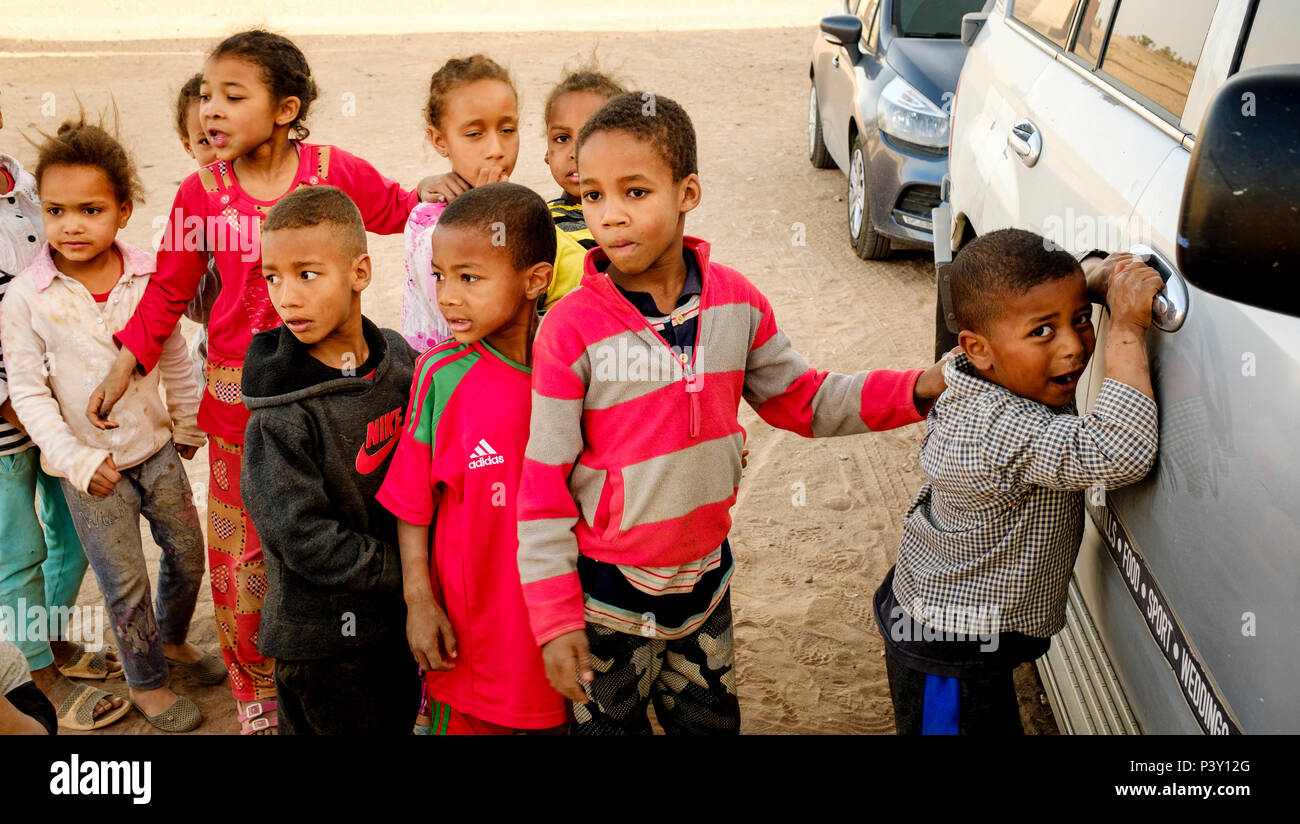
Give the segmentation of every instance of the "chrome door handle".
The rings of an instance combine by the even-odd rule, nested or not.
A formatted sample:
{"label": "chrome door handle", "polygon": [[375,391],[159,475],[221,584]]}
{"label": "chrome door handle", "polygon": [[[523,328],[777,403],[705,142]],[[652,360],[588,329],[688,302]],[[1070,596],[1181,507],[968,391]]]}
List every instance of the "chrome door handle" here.
{"label": "chrome door handle", "polygon": [[1013,125],[1007,137],[1007,143],[1020,158],[1027,167],[1033,167],[1041,155],[1042,147],[1042,135],[1032,121],[1022,120]]}
{"label": "chrome door handle", "polygon": [[1165,332],[1176,332],[1185,321],[1189,305],[1189,294],[1186,283],[1176,268],[1160,254],[1144,244],[1134,244],[1130,250],[1133,255],[1143,260],[1160,274],[1165,283],[1164,287],[1154,298],[1152,306],[1152,325]]}

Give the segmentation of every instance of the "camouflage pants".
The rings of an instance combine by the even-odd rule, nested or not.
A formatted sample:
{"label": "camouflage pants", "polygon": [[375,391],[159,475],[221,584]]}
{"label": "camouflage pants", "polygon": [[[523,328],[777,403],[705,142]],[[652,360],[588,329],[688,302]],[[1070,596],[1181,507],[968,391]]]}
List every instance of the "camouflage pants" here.
{"label": "camouflage pants", "polygon": [[653,702],[657,720],[667,734],[739,734],[740,716],[735,682],[732,616],[728,591],[700,629],[679,640],[666,640],[633,635],[589,623],[586,629],[595,680],[586,687],[591,703],[574,706],[573,735],[652,734],[647,711]]}

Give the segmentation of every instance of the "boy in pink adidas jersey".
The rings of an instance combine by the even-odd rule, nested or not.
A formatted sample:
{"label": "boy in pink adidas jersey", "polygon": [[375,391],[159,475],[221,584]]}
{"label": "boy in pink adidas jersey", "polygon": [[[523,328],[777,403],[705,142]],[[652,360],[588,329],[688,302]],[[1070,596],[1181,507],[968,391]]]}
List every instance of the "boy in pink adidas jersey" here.
{"label": "boy in pink adidas jersey", "polygon": [[434,230],[432,264],[439,308],[455,338],[427,351],[416,363],[406,424],[377,500],[398,517],[409,647],[426,673],[433,734],[509,734],[525,732],[565,732],[568,722],[567,702],[549,685],[530,627],[517,568],[516,496],[528,437],[532,343],[537,324],[536,301],[550,282],[557,238],[545,201],[524,186],[497,182],[468,190],[447,207]]}
{"label": "boy in pink adidas jersey", "polygon": [[519,568],[535,641],[542,646],[547,675],[555,689],[574,701],[575,734],[649,734],[648,704],[667,733],[734,733],[739,731],[729,590],[733,564],[727,537],[740,476],[745,433],[736,416],[742,398],[769,424],[810,437],[865,433],[917,422],[944,387],[940,368],[836,374],[811,369],[777,326],[769,301],[739,272],[710,261],[708,243],[684,235],[685,215],[701,201],[693,124],[678,103],[637,91],[611,99],[586,121],[576,141],[583,216],[600,248],[589,251],[582,284],[550,310],[535,342],[532,415],[519,502]]}

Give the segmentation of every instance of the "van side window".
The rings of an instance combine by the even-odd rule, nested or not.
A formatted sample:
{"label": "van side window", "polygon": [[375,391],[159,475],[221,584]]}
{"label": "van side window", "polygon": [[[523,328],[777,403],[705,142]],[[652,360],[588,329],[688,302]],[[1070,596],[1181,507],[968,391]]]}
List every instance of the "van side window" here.
{"label": "van side window", "polygon": [[1054,43],[1060,48],[1064,48],[1069,34],[1072,17],[1077,0],[1016,0],[1013,10],[1013,17]]}
{"label": "van side window", "polygon": [[1114,12],[1116,0],[1087,0],[1081,18],[1077,36],[1072,50],[1074,54],[1086,61],[1093,69],[1097,66],[1108,28]]}
{"label": "van side window", "polygon": [[1122,0],[1106,48],[1101,70],[1117,82],[1147,99],[1149,108],[1167,111],[1175,120],[1181,117],[1200,55],[1218,0],[1182,0],[1172,13],[1169,4],[1155,0]]}
{"label": "van side window", "polygon": [[1295,33],[1300,30],[1300,6],[1292,0],[1261,0],[1254,18],[1239,68],[1243,70],[1270,65],[1296,63]]}

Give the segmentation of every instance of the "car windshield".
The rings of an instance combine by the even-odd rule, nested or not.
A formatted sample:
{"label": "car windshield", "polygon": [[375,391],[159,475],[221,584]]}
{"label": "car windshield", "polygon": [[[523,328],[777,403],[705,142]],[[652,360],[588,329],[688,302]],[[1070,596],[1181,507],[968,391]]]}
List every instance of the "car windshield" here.
{"label": "car windshield", "polygon": [[959,38],[962,18],[967,13],[982,11],[984,0],[894,0],[892,17],[898,36],[924,38]]}

